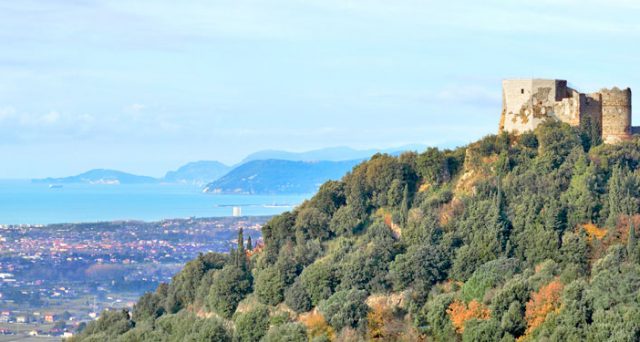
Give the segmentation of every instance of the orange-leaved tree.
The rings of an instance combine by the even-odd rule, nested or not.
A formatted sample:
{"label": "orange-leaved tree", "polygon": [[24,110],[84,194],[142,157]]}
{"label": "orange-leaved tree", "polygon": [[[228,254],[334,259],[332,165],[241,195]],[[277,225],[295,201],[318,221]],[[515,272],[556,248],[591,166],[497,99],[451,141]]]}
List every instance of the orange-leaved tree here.
{"label": "orange-leaved tree", "polygon": [[563,288],[563,284],[557,279],[554,280],[542,287],[536,292],[532,292],[531,298],[526,305],[525,318],[527,322],[527,329],[526,334],[530,333],[543,323],[549,313],[558,311],[560,307],[560,298]]}
{"label": "orange-leaved tree", "polygon": [[483,304],[474,299],[467,306],[463,301],[457,300],[453,301],[447,310],[447,312],[453,325],[458,333],[464,332],[464,327],[466,322],[472,319],[486,320],[490,318],[490,310]]}

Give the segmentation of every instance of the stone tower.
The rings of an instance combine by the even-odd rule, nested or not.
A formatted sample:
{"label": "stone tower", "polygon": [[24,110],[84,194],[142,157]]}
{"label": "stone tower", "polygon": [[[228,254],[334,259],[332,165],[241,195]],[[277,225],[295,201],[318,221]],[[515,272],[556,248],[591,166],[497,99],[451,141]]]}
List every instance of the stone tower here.
{"label": "stone tower", "polygon": [[600,133],[605,143],[616,143],[630,139],[633,134],[640,133],[640,127],[632,127],[631,96],[631,90],[627,88],[622,90],[615,87],[611,89],[603,89],[599,92],[588,94],[581,93],[574,89],[568,87],[566,80],[544,79],[511,79],[502,81],[503,91],[503,106],[499,128],[500,132],[505,131],[517,134],[535,129],[538,125],[547,120],[555,120],[567,123],[572,126],[578,126],[588,124],[600,128]]}
{"label": "stone tower", "polygon": [[628,88],[621,90],[615,87],[612,89],[602,89],[600,92],[601,96],[602,114],[602,138],[605,143],[615,143],[630,139],[632,134],[631,121],[631,90]]}

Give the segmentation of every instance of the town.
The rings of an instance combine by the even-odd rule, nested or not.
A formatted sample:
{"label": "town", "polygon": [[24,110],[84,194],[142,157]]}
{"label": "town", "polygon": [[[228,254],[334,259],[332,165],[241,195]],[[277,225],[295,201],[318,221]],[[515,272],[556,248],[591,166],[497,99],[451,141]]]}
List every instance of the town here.
{"label": "town", "polygon": [[95,319],[103,309],[131,308],[136,300],[145,292],[154,290],[160,282],[169,282],[172,276],[189,260],[201,253],[212,252],[227,252],[237,238],[237,231],[241,229],[257,243],[261,242],[260,229],[269,217],[223,217],[217,218],[197,218],[164,220],[157,222],[123,221],[75,224],[35,225],[0,225],[0,335],[71,336],[89,321]]}

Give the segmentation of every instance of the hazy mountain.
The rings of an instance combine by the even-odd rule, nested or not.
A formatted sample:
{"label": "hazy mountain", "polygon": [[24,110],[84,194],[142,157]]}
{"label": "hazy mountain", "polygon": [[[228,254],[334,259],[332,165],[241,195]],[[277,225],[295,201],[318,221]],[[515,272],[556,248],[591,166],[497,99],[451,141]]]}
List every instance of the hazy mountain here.
{"label": "hazy mountain", "polygon": [[160,180],[151,177],[135,175],[116,170],[104,169],[94,169],[75,176],[56,178],[33,179],[33,182],[46,183],[80,183],[103,184],[141,184],[156,183]]}
{"label": "hazy mountain", "polygon": [[384,153],[395,154],[399,152],[410,150],[417,151],[421,151],[425,149],[426,145],[406,145],[398,147],[386,149],[375,149],[359,150],[348,147],[333,147],[303,152],[292,152],[277,150],[264,150],[253,153],[247,156],[240,164],[255,160],[265,160],[272,159],[298,161],[344,161],[360,159],[366,159],[377,153]]}
{"label": "hazy mountain", "polygon": [[180,183],[185,183],[203,185],[219,178],[232,169],[228,166],[216,161],[198,161],[196,162],[192,162],[182,166],[176,170],[167,172],[163,179],[165,182]]}
{"label": "hazy mountain", "polygon": [[205,186],[204,192],[221,193],[258,194],[287,194],[315,192],[321,184],[328,180],[339,179],[343,176],[362,160],[336,161],[321,161],[317,162],[301,161],[279,160],[269,159],[271,160],[262,160],[250,161],[237,167],[221,178]]}

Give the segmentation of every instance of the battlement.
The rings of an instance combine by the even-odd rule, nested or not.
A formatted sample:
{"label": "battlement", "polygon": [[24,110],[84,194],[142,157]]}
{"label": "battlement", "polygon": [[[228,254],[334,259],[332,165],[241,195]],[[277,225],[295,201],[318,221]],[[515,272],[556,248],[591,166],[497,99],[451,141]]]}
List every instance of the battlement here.
{"label": "battlement", "polygon": [[631,92],[630,88],[620,89],[616,87],[609,89],[603,88],[599,92],[587,94],[581,93],[567,86],[567,80],[547,79],[510,79],[502,81],[503,95],[503,106],[499,130],[516,133],[520,133],[534,129],[543,122],[550,119],[565,122],[573,126],[589,123],[600,128],[603,140],[607,143],[614,143],[629,139],[636,130],[631,127]]}
{"label": "battlement", "polygon": [[631,92],[630,88],[626,88],[622,90],[616,87],[615,87],[611,89],[602,88],[599,92],[602,96],[602,100],[603,106],[607,105],[622,106],[626,106],[631,107]]}

